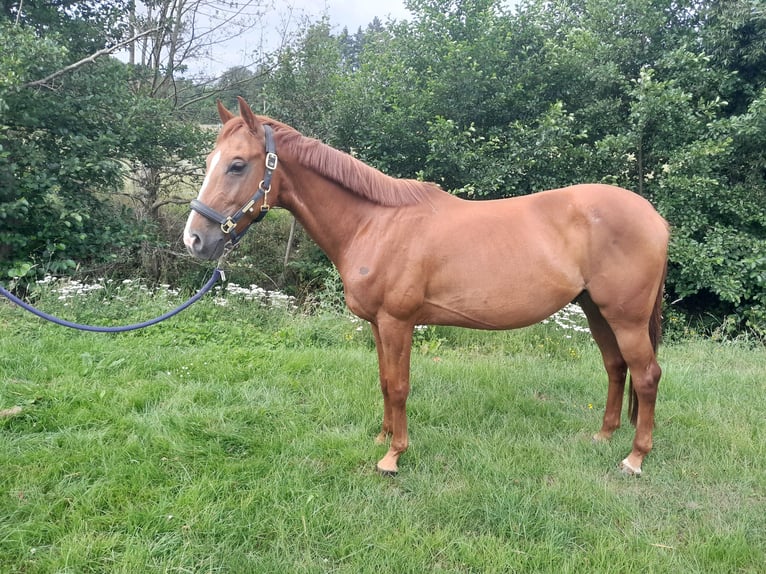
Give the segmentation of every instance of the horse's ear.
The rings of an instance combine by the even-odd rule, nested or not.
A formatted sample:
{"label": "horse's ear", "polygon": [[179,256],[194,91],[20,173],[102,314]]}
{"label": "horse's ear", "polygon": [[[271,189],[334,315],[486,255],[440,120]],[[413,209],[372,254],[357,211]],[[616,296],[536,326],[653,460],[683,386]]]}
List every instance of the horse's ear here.
{"label": "horse's ear", "polygon": [[217,107],[220,119],[223,124],[227,123],[231,119],[235,116],[231,112],[226,109],[221,100],[217,100]]}
{"label": "horse's ear", "polygon": [[263,130],[263,129],[260,123],[245,100],[240,96],[237,97],[240,110],[240,115],[250,129],[254,134],[259,135]]}

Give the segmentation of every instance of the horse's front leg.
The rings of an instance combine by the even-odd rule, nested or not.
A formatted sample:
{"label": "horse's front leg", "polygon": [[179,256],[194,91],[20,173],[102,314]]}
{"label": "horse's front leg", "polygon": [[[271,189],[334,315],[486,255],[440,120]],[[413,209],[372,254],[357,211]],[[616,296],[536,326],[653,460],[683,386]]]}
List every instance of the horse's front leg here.
{"label": "horse's front leg", "polygon": [[391,441],[388,452],[377,464],[378,471],[384,474],[397,474],[399,457],[408,447],[406,404],[409,392],[410,361],[413,327],[400,321],[389,318],[378,319],[372,326],[378,354],[381,390],[383,395],[384,409],[382,429],[375,442],[384,443],[390,435]]}

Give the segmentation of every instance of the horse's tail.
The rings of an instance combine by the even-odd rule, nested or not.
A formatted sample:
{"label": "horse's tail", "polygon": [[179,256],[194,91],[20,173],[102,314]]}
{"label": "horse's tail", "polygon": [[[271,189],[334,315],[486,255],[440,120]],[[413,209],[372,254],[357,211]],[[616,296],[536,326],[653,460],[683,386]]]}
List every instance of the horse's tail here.
{"label": "horse's tail", "polygon": [[[650,317],[649,326],[649,335],[655,356],[656,356],[662,335],[662,305],[664,290],[664,286],[667,273],[667,261],[666,261],[652,312]],[[638,399],[637,394],[633,386],[632,375],[629,378],[628,411],[631,424],[636,427],[638,414]]]}

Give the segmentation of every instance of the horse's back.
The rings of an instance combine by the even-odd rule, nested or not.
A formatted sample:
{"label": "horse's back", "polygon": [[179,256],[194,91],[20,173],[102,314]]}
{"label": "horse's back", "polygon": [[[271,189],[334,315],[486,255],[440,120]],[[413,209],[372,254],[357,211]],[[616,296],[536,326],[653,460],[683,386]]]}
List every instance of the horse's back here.
{"label": "horse's back", "polygon": [[626,286],[626,294],[643,298],[641,291],[656,291],[663,272],[667,253],[668,232],[666,223],[647,200],[629,190],[601,184],[584,184],[502,200],[450,203],[440,228],[439,217],[433,217],[433,229],[422,236],[434,267],[430,268],[427,300],[439,301],[449,308],[463,307],[473,321],[485,327],[500,328],[513,327],[538,321],[574,299],[583,291],[593,289],[597,300],[605,298]]}
{"label": "horse's back", "polygon": [[515,225],[523,227],[539,244],[549,242],[550,246],[566,255],[580,259],[585,274],[592,261],[610,256],[623,260],[632,258],[637,253],[652,253],[657,257],[666,258],[669,235],[668,225],[648,200],[633,192],[623,188],[602,184],[580,184],[504,200],[498,200],[494,206],[486,205],[486,211],[492,211],[505,216]]}
{"label": "horse's back", "polygon": [[668,225],[648,200],[633,192],[619,187],[602,184],[581,184],[517,197],[486,201],[471,201],[459,200],[445,202],[445,209],[426,223],[434,228],[434,234],[448,234],[455,238],[460,237],[474,241],[502,246],[506,238],[533,255],[540,249],[553,249],[573,257],[586,256],[592,251],[601,251],[615,245],[624,250],[654,248],[659,252],[667,249]]}

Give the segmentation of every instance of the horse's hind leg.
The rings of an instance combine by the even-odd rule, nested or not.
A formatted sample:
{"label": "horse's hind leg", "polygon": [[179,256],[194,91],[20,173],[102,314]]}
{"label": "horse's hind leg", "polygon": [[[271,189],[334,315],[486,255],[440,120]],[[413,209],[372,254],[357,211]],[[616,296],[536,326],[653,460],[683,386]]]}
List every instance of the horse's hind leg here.
{"label": "horse's hind leg", "polygon": [[586,315],[591,333],[600,350],[608,378],[608,390],[605,410],[601,429],[593,438],[598,441],[608,440],[620,425],[621,414],[627,369],[627,364],[621,352],[613,331],[588,293],[584,292],[577,300]]}
{"label": "horse's hind leg", "polygon": [[627,473],[641,475],[641,465],[644,458],[652,449],[652,438],[656,398],[660,379],[662,372],[656,358],[654,347],[645,324],[638,324],[629,326],[619,326],[615,328],[615,334],[629,368],[632,380],[633,389],[636,394],[638,411],[637,410],[636,430],[631,453],[622,461],[621,466]]}

